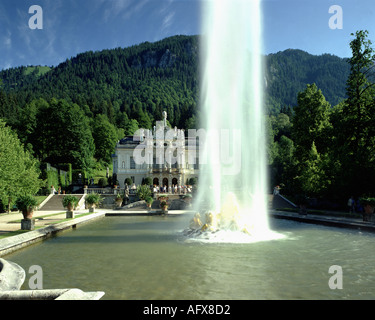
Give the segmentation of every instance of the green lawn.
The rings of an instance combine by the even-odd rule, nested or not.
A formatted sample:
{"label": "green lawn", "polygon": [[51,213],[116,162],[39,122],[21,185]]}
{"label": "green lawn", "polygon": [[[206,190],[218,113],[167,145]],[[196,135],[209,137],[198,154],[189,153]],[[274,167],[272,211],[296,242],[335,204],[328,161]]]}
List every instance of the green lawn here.
{"label": "green lawn", "polygon": [[38,203],[39,206],[47,197],[48,196],[46,196],[37,196],[35,197]]}
{"label": "green lawn", "polygon": [[[93,169],[92,176],[94,180],[94,184],[98,184],[98,181],[102,178],[106,178],[107,170],[106,168],[96,168],[98,169]],[[113,170],[113,168],[111,164],[109,167],[109,176],[112,176]]]}
{"label": "green lawn", "polygon": [[28,66],[24,72],[25,75],[28,75],[36,71],[36,76],[39,77],[42,75],[43,75],[51,70],[51,68],[47,66]]}

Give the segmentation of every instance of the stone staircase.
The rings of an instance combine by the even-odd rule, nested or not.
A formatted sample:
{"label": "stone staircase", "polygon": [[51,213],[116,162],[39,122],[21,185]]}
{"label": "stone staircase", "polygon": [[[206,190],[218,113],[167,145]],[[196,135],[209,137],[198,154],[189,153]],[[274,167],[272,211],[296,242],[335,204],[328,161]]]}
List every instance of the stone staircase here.
{"label": "stone staircase", "polygon": [[293,203],[291,202],[283,196],[281,195],[269,195],[268,201],[270,210],[271,209],[277,209],[292,208],[296,208],[297,206]]}
{"label": "stone staircase", "polygon": [[[62,201],[63,199],[66,195],[53,195],[40,209],[39,207],[39,211],[56,211],[60,210],[62,211],[66,211],[66,208],[63,207]],[[82,199],[83,195],[74,195],[78,200],[79,201]]]}

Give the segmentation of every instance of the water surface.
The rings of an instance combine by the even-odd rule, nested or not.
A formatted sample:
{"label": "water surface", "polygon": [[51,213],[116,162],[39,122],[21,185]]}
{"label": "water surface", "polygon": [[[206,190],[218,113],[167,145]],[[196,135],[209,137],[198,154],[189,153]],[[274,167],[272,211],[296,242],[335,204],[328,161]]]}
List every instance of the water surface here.
{"label": "water surface", "polygon": [[[285,235],[286,239],[243,244],[205,243],[187,241],[180,233],[186,222],[186,217],[106,217],[95,222],[84,225],[38,244],[6,256],[5,259],[19,263],[27,272],[30,265],[40,265],[43,270],[43,289],[68,288],[77,288],[87,291],[103,291],[107,294],[102,299],[195,299],[373,299],[375,295],[375,256],[374,235],[370,233],[306,224],[283,220],[271,220],[272,229]],[[330,290],[328,283],[331,276],[328,271],[331,265],[340,265],[343,270],[343,290]],[[23,289],[28,289],[28,279],[32,276],[28,274]]]}

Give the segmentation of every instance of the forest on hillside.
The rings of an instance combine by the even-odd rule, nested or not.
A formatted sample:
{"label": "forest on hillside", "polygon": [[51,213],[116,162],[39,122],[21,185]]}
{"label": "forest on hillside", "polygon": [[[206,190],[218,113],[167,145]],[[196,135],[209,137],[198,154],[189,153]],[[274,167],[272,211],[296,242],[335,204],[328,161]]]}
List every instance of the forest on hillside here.
{"label": "forest on hillside", "polygon": [[[170,125],[182,128],[198,127],[199,107],[199,36],[175,36],[153,43],[147,42],[127,48],[119,48],[94,52],[86,52],[67,60],[56,67],[36,67],[24,66],[1,71],[2,91],[0,91],[0,117],[5,118],[10,125],[17,124],[20,111],[33,100],[40,98],[49,101],[53,98],[66,100],[80,106],[89,116],[106,115],[111,123],[120,127],[124,113],[130,119],[137,120],[144,128],[150,128],[154,121],[160,119],[162,111],[167,110]],[[338,104],[345,96],[345,84],[349,71],[349,65],[346,60],[330,55],[314,56],[299,50],[288,50],[266,56],[265,84],[266,90],[266,108],[270,114],[278,114],[282,108],[295,106],[297,102],[297,95],[307,84],[316,83],[332,105]]]}
{"label": "forest on hillside", "polygon": [[17,124],[19,112],[31,101],[40,98],[49,101],[53,98],[62,99],[80,106],[91,118],[99,114],[106,115],[112,124],[121,127],[125,117],[136,120],[140,126],[151,128],[153,121],[161,119],[162,110],[168,111],[169,120],[172,124],[182,128],[192,126],[197,112],[198,90],[198,37],[177,36],[155,43],[145,43],[124,49],[120,48],[95,52],[86,52],[64,62],[41,75],[36,72],[28,72],[29,68],[25,66],[2,71],[0,75],[3,85],[3,91],[0,98],[0,117],[6,118],[10,124]]}

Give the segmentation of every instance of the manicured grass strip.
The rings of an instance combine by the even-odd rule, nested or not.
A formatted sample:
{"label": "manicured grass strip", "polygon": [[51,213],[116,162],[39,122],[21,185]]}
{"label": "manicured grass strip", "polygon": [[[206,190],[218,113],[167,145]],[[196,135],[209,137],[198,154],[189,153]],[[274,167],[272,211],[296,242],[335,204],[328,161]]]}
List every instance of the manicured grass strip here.
{"label": "manicured grass strip", "polygon": [[[15,236],[26,233],[27,232],[29,232],[29,230],[20,230],[22,229],[15,231],[11,231],[3,234],[1,235],[0,233],[0,239],[6,238],[9,237]],[[37,229],[43,228],[41,227],[35,227],[35,231]]]}

